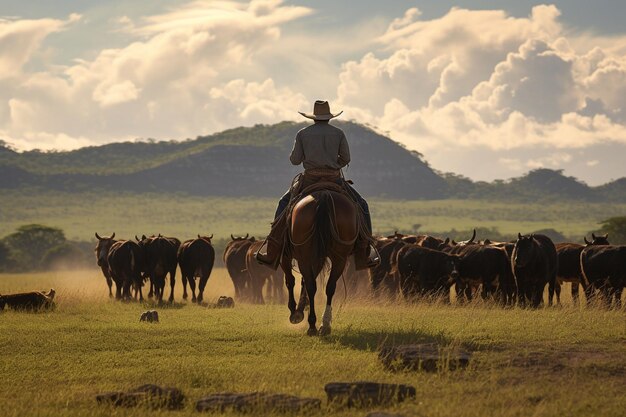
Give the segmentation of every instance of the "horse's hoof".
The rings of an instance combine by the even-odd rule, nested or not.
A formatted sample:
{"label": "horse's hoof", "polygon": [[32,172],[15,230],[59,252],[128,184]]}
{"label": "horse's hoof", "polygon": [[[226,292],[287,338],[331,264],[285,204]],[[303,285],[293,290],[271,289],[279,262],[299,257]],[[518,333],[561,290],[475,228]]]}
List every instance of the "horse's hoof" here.
{"label": "horse's hoof", "polygon": [[293,324],[297,324],[301,323],[304,319],[304,313],[299,311],[294,311],[290,316],[290,322]]}
{"label": "horse's hoof", "polygon": [[317,336],[318,334],[318,333],[317,329],[313,327],[308,329],[307,334],[309,336]]}
{"label": "horse's hoof", "polygon": [[183,295],[183,299],[186,300],[187,300],[188,296],[188,294],[184,293]]}
{"label": "horse's hoof", "polygon": [[192,297],[192,303],[196,303],[197,301],[198,300],[194,297],[193,299]]}
{"label": "horse's hoof", "polygon": [[319,336],[327,336],[331,334],[331,327],[329,326],[322,325],[319,329]]}

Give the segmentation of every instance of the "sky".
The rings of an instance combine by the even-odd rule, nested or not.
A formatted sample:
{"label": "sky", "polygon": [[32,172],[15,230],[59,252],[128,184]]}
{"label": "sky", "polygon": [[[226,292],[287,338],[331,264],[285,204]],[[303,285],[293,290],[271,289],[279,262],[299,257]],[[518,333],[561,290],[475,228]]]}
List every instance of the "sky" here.
{"label": "sky", "polygon": [[0,138],[17,149],[68,149],[128,140],[184,140],[234,127],[301,119],[297,112],[311,110],[314,99],[329,99],[333,111],[343,110],[342,119],[366,124],[424,155],[434,169],[480,180],[508,179],[541,167],[559,169],[594,186],[626,175],[626,69],[626,2],[569,0],[545,3],[532,1],[433,1],[227,0],[123,0],[0,0]]}

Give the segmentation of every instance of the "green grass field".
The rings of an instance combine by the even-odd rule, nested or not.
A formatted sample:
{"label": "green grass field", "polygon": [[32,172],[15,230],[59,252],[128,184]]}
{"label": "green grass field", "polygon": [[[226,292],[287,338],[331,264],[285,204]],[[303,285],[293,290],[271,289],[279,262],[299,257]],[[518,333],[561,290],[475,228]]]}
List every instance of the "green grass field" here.
{"label": "green grass field", "polygon": [[[151,193],[141,195],[84,193],[77,194],[44,192],[36,194],[13,191],[5,191],[0,199],[0,237],[12,233],[20,224],[41,223],[63,229],[70,240],[91,240],[95,231],[105,234],[115,231],[118,236],[127,238],[136,235],[158,233],[185,238],[193,237],[198,233],[215,234],[216,240],[227,238],[231,233],[263,236],[267,234],[278,199],[208,198]],[[375,233],[383,234],[397,230],[411,231],[414,224],[421,224],[421,231],[436,232],[455,230],[470,230],[476,227],[498,228],[500,232],[513,235],[551,228],[580,240],[584,234],[599,228],[598,222],[610,217],[624,215],[626,211],[626,204],[556,203],[535,204],[496,202],[472,200],[406,201],[392,201],[372,199],[370,203]]]}
{"label": "green grass field", "polygon": [[[194,401],[207,394],[228,391],[268,391],[321,398],[325,404],[324,384],[329,382],[366,380],[413,384],[417,390],[416,400],[383,408],[407,416],[623,416],[626,409],[626,317],[624,312],[571,306],[567,297],[568,287],[564,288],[565,307],[532,311],[515,308],[504,310],[479,303],[464,307],[422,303],[414,305],[345,299],[341,288],[335,299],[333,334],[328,338],[306,337],[306,324],[290,325],[286,305],[255,306],[242,304],[226,311],[182,303],[179,284],[174,307],[159,309],[160,324],[139,323],[139,314],[151,306],[108,300],[103,277],[96,270],[18,275],[0,275],[0,293],[55,287],[57,291],[57,309],[39,314],[6,311],[0,314],[0,416],[120,416],[199,415],[193,410]],[[445,345],[462,345],[475,352],[468,370],[434,373],[387,372],[377,360],[377,349],[382,343],[436,342]],[[147,383],[178,386],[190,399],[183,411],[161,412],[144,409],[113,409],[95,404],[96,392],[131,388]],[[233,291],[224,269],[215,270],[204,297],[209,301]],[[343,411],[325,408],[314,416],[366,416],[367,410]]]}

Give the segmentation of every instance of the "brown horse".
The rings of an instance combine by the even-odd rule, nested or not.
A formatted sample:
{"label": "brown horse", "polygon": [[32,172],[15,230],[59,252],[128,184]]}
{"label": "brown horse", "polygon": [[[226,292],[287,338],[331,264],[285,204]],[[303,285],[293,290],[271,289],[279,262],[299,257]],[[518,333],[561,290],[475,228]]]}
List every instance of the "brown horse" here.
{"label": "brown horse", "polygon": [[[332,191],[318,191],[300,200],[293,208],[289,233],[290,241],[281,262],[289,295],[288,305],[290,312],[290,321],[294,324],[300,323],[304,318],[304,310],[307,298],[310,306],[308,320],[309,324],[308,335],[317,335],[315,306],[316,278],[323,270],[328,258],[332,264],[326,287],[327,302],[319,331],[319,335],[328,335],[331,331],[332,309],[331,305],[337,282],[345,268],[347,259],[353,251],[358,234],[356,205],[345,195]],[[292,271],[292,259],[296,260],[303,279],[300,300],[297,307],[294,295],[295,278]]]}

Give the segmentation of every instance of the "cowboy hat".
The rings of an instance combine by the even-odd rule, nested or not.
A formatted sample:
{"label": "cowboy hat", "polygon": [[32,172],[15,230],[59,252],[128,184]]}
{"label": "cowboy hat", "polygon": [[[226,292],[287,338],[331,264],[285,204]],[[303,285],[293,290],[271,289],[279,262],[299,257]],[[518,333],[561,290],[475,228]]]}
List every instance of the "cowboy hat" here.
{"label": "cowboy hat", "polygon": [[314,105],[313,114],[309,114],[302,112],[298,112],[303,116],[313,120],[322,121],[327,121],[333,118],[337,117],[343,113],[343,111],[336,114],[331,114],[329,105],[327,101],[317,100]]}

